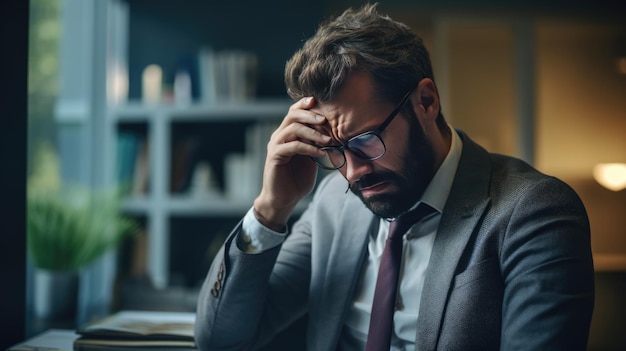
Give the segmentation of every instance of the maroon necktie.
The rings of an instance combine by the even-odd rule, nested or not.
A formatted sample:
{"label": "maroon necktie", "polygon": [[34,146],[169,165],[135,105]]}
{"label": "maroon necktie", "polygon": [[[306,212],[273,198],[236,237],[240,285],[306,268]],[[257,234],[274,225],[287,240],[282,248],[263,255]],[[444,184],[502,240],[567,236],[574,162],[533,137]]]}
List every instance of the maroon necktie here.
{"label": "maroon necktie", "polygon": [[402,249],[402,236],[411,226],[419,221],[434,210],[428,205],[421,203],[417,208],[404,214],[390,224],[389,232],[381,259],[372,307],[366,351],[382,351],[390,349],[391,338],[393,327],[393,317],[395,309],[395,303],[398,286],[398,280],[401,263]]}

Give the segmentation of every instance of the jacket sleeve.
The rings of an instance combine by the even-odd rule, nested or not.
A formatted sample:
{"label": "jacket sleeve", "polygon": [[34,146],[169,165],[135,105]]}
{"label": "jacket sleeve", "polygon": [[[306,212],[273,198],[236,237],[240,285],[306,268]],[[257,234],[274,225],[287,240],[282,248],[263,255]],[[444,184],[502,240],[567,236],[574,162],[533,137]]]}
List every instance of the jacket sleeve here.
{"label": "jacket sleeve", "polygon": [[594,271],[591,251],[589,222],[582,202],[571,188],[555,178],[544,178],[519,196],[510,218],[500,254],[501,268],[505,286],[503,300],[501,350],[586,350],[594,300]]}
{"label": "jacket sleeve", "polygon": [[[284,243],[276,247],[260,253],[246,253],[239,249],[236,243],[238,235],[241,231],[242,222],[235,227],[214,259],[200,291],[196,314],[195,337],[199,350],[247,350],[256,349],[268,342],[277,334],[306,313],[311,273],[311,221],[316,205],[315,195],[309,206],[294,225]],[[318,186],[317,193],[323,189],[326,182],[324,179]]]}

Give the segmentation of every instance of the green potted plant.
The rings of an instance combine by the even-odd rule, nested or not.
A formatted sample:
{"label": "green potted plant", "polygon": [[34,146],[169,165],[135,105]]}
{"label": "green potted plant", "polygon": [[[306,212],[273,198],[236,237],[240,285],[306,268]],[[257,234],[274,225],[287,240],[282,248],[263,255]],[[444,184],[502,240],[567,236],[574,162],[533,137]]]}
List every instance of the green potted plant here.
{"label": "green potted plant", "polygon": [[136,221],[122,214],[119,209],[120,199],[120,192],[114,188],[95,190],[76,185],[61,185],[54,172],[49,171],[55,167],[54,154],[44,152],[40,157],[39,167],[50,168],[48,172],[36,173],[29,181],[27,204],[27,244],[29,255],[34,267],[34,307],[36,317],[44,319],[56,319],[71,318],[75,310],[78,275],[80,269],[90,264],[110,250],[116,248],[125,237],[135,232],[138,225]]}
{"label": "green potted plant", "polygon": [[135,221],[119,213],[119,198],[114,190],[102,191],[92,191],[75,186],[62,191],[35,193],[28,194],[27,215],[28,247],[35,266],[42,269],[57,271],[73,271],[78,270],[92,262],[110,249],[116,247],[125,236],[132,232],[136,225]]}

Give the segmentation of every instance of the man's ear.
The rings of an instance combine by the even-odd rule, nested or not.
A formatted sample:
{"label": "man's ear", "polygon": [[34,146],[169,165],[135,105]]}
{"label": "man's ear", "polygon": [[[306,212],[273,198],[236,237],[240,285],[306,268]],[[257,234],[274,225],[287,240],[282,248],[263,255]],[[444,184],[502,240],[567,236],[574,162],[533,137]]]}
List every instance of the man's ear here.
{"label": "man's ear", "polygon": [[436,119],[439,113],[440,108],[439,103],[439,98],[437,90],[435,85],[431,78],[424,78],[419,82],[417,87],[418,103],[418,108],[421,113],[426,115],[429,118]]}

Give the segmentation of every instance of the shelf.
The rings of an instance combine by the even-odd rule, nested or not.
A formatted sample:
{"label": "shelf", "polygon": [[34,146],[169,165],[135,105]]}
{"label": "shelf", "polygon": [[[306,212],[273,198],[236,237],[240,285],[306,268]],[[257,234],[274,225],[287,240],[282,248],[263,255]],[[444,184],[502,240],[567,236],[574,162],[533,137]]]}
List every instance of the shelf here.
{"label": "shelf", "polygon": [[132,197],[126,198],[122,201],[121,208],[122,212],[127,214],[134,215],[146,215],[148,214],[153,203],[151,197],[147,196],[143,197]]}
{"label": "shelf", "polygon": [[234,216],[243,217],[248,210],[252,205],[252,199],[247,201],[239,200],[234,200],[219,196],[214,196],[203,198],[195,198],[191,196],[177,195],[179,196],[171,196],[167,201],[166,208],[171,215],[184,216]]}
{"label": "shelf", "polygon": [[161,207],[168,215],[187,216],[195,217],[200,216],[243,216],[252,204],[252,200],[248,201],[235,201],[222,197],[193,198],[193,197],[181,195],[174,195],[157,203],[150,196],[129,198],[125,200],[122,205],[122,211],[129,214],[136,215],[148,215],[155,207]]}
{"label": "shelf", "polygon": [[126,104],[113,107],[110,110],[110,118],[119,122],[147,121],[152,116],[157,116],[178,121],[214,121],[251,120],[280,120],[287,112],[292,102],[287,99],[259,99],[255,100],[238,102],[226,102],[213,104],[203,103],[197,103],[189,105],[170,105],[166,104],[150,105],[139,102],[130,102]]}
{"label": "shelf", "polygon": [[[143,197],[127,198],[123,203],[121,208],[123,212],[133,215],[148,215],[152,209],[160,205],[168,215],[174,216],[197,217],[213,217],[228,216],[243,217],[252,205],[253,199],[247,200],[235,200],[220,196],[201,198],[195,198],[190,196],[180,195],[173,195],[158,204],[149,196]],[[299,214],[305,209],[308,204],[308,198],[304,198],[297,206],[294,212]]]}

